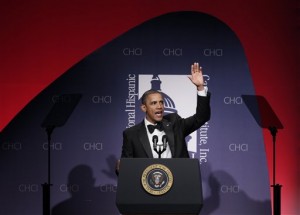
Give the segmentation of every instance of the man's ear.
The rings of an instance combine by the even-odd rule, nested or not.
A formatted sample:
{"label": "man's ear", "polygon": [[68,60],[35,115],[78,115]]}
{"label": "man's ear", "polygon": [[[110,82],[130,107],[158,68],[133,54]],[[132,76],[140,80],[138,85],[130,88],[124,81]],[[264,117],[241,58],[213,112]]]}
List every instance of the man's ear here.
{"label": "man's ear", "polygon": [[143,112],[146,112],[146,107],[143,103],[140,107]]}

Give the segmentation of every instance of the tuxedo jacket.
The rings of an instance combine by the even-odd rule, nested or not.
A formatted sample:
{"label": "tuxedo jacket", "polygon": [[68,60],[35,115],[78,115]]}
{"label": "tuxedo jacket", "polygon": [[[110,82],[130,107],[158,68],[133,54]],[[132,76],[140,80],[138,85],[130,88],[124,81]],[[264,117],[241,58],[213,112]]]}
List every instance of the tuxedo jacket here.
{"label": "tuxedo jacket", "polygon": [[[197,96],[197,103],[196,112],[194,115],[187,118],[182,118],[176,113],[167,114],[163,117],[162,124],[165,132],[168,138],[168,142],[171,152],[173,158],[188,158],[189,156],[187,149],[185,138],[187,136],[193,132],[198,129],[206,122],[210,119],[210,95],[209,91],[206,97],[202,96]],[[142,122],[134,126],[124,130],[123,135],[122,158],[153,158],[150,142],[147,135],[147,129],[143,120]]]}

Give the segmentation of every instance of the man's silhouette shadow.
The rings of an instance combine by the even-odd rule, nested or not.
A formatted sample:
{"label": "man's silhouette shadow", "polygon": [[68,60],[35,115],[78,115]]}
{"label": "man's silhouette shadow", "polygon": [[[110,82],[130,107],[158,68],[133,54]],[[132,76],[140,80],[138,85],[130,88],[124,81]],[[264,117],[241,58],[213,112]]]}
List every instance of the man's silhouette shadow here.
{"label": "man's silhouette shadow", "polygon": [[87,215],[110,214],[119,214],[115,205],[115,193],[106,188],[110,188],[115,185],[107,185],[95,186],[95,179],[91,167],[84,165],[78,165],[73,168],[70,172],[68,178],[68,185],[75,185],[79,189],[70,190],[71,197],[60,203],[59,203],[52,208],[52,215]]}
{"label": "man's silhouette shadow", "polygon": [[[200,214],[207,215],[212,214],[249,215],[264,215],[271,214],[271,204],[270,200],[261,201],[250,198],[247,193],[238,187],[236,187],[238,184],[232,176],[225,171],[219,170],[210,173],[208,177],[208,183],[211,190],[211,195],[204,200],[204,206]],[[233,186],[234,188],[232,191],[227,188]]]}

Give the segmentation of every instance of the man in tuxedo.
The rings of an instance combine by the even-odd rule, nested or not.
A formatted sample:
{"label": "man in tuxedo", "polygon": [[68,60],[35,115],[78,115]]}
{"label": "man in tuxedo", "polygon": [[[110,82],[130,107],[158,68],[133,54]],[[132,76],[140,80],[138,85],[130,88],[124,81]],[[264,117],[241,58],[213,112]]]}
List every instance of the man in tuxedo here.
{"label": "man in tuxedo", "polygon": [[162,95],[159,91],[149,90],[144,93],[141,100],[142,101],[141,108],[144,113],[145,111],[145,119],[140,123],[123,131],[123,144],[121,158],[155,158],[159,157],[164,158],[188,158],[189,156],[187,149],[185,138],[187,136],[194,131],[198,129],[206,122],[210,119],[210,93],[208,92],[203,80],[202,69],[197,62],[191,66],[191,73],[188,77],[197,89],[197,103],[196,112],[194,115],[187,118],[182,118],[176,113],[164,115],[164,101]]}

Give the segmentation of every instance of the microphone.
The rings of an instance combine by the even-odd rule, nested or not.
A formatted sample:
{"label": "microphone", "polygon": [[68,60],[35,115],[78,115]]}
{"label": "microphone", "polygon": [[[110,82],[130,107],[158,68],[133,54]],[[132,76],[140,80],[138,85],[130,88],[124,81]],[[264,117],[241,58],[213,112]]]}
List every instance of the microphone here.
{"label": "microphone", "polygon": [[166,151],[167,145],[168,140],[167,135],[163,135],[162,138],[162,143],[164,144],[159,144],[158,146],[157,142],[158,144],[158,137],[157,135],[153,135],[152,141],[153,143],[153,150],[158,154],[158,158],[161,158],[161,154],[165,151]]}
{"label": "microphone", "polygon": [[153,147],[154,151],[158,153],[159,154],[158,150],[157,149],[158,136],[157,135],[153,135],[152,139],[153,145]]}
{"label": "microphone", "polygon": [[163,151],[165,151],[167,147],[167,144],[168,140],[167,135],[163,135],[162,139],[163,145]]}

